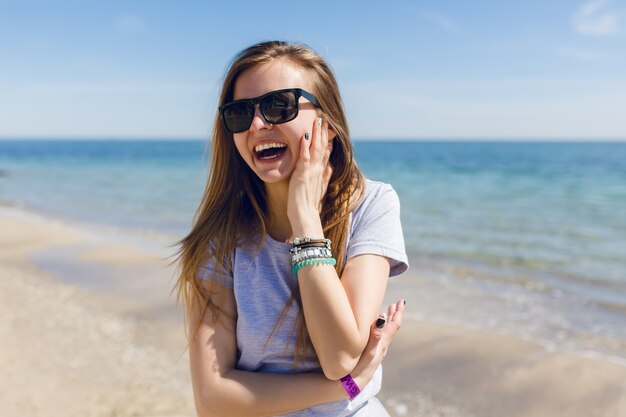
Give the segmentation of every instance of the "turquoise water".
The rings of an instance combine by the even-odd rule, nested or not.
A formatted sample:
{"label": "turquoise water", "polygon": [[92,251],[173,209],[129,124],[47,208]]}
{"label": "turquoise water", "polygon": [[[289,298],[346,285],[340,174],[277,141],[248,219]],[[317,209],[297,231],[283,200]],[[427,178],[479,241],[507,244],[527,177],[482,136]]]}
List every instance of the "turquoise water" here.
{"label": "turquoise water", "polygon": [[[544,343],[547,347],[590,351],[626,361],[626,197],[626,143],[362,142],[355,142],[357,162],[368,177],[392,183],[400,196],[406,243],[412,264],[410,278],[398,279],[398,285],[411,293],[414,318],[446,321],[511,332]],[[187,231],[202,191],[207,169],[205,143],[197,141],[0,141],[0,204],[20,207],[83,224],[109,228],[124,234],[146,236],[171,244]]]}

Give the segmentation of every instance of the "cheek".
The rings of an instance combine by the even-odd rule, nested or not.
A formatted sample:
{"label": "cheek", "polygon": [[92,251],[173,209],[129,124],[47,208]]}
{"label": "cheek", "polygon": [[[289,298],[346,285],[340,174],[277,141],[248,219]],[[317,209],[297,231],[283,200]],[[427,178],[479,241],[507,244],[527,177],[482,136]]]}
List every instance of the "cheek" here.
{"label": "cheek", "polygon": [[297,143],[303,137],[305,132],[312,133],[313,125],[316,118],[316,113],[312,112],[301,112],[296,119],[284,125],[287,130],[290,137],[294,138]]}
{"label": "cheek", "polygon": [[245,135],[239,134],[234,134],[234,141],[237,151],[240,155],[245,161],[249,161],[250,158],[249,151],[245,145],[246,141]]}

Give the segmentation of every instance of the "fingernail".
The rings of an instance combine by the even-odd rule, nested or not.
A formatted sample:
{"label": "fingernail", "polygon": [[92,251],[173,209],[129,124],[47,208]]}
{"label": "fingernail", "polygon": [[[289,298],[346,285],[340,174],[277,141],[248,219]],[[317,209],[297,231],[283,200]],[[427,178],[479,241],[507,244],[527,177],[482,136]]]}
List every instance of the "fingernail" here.
{"label": "fingernail", "polygon": [[317,122],[319,128],[320,127],[322,126],[322,118],[317,118]]}
{"label": "fingernail", "polygon": [[376,327],[380,329],[385,325],[386,321],[384,318],[378,318],[376,322]]}
{"label": "fingernail", "polygon": [[305,132],[304,135],[305,140],[309,140],[309,133],[307,132]]}
{"label": "fingernail", "polygon": [[403,300],[404,305],[406,305],[406,300]]}

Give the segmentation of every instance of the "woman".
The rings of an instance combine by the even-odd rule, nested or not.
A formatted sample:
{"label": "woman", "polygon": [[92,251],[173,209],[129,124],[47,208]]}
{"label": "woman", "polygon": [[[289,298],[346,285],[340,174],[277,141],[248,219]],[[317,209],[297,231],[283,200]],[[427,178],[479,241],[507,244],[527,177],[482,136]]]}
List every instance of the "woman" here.
{"label": "woman", "polygon": [[399,200],[390,185],[364,180],[353,158],[347,124],[334,74],[322,58],[306,46],[281,42],[265,42],[243,50],[233,61],[225,77],[213,133],[211,173],[191,232],[181,243],[181,276],[176,286],[185,303],[190,343],[190,361],[196,406],[199,415],[265,416],[282,414],[323,416],[388,415],[375,397],[381,386],[381,363],[389,343],[401,323],[404,301],[389,306],[386,325],[384,316],[378,316],[388,278],[408,268],[399,218]]}

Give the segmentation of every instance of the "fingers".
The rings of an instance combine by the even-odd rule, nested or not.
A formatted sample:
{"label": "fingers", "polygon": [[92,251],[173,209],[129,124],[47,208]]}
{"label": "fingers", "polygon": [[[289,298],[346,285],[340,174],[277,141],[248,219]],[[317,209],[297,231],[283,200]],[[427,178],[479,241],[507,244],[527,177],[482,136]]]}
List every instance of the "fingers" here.
{"label": "fingers", "polygon": [[303,134],[300,143],[300,153],[299,157],[305,162],[310,162],[314,164],[319,162],[322,168],[322,173],[330,179],[330,175],[326,171],[329,164],[328,162],[333,148],[333,144],[329,137],[328,122],[324,121],[321,117],[317,117],[313,123],[312,129],[310,133],[308,131]]}
{"label": "fingers", "polygon": [[316,150],[320,146],[319,144],[321,140],[320,136],[321,134],[321,118],[317,118],[314,122],[311,131],[305,131],[300,141],[300,157],[304,162],[308,162],[313,159],[312,154],[317,154]]}
{"label": "fingers", "polygon": [[406,304],[405,300],[401,299],[402,300],[399,300],[394,304],[389,305],[388,310],[388,314],[391,322],[392,319],[393,321],[394,314],[398,311],[404,311],[405,305]]}
{"label": "fingers", "polygon": [[323,197],[325,196],[333,171],[329,161],[330,152],[328,142],[329,142],[328,123],[323,121],[320,116],[313,121],[310,131],[305,131],[300,139],[299,148],[295,169],[290,181],[290,185],[294,185],[294,190],[300,190],[291,194],[297,201],[293,201],[293,206],[300,206],[304,205],[311,208],[316,208],[321,212],[323,204]]}
{"label": "fingers", "polygon": [[382,329],[386,323],[387,318],[385,314],[383,313],[382,314],[381,313],[374,324],[377,329]]}
{"label": "fingers", "polygon": [[400,329],[402,322],[403,315],[405,307],[405,300],[399,300],[394,304],[388,305],[388,319],[381,334],[381,338],[387,339],[390,341],[394,336],[396,332]]}
{"label": "fingers", "polygon": [[388,327],[393,328],[393,334],[401,327],[403,315],[405,309],[406,301],[401,299],[393,305],[388,308],[393,309],[393,315],[389,320],[391,325]]}
{"label": "fingers", "polygon": [[312,135],[308,132],[305,132],[300,142],[300,146],[299,159],[302,161],[309,161],[310,157],[309,147],[310,145],[310,135]]}
{"label": "fingers", "polygon": [[327,136],[327,127],[323,121],[321,117],[318,117],[314,123],[314,127],[317,132],[314,138],[314,143],[311,145],[315,145],[316,151],[323,149],[322,144],[326,142],[324,136],[328,137]]}
{"label": "fingers", "polygon": [[367,344],[363,352],[361,359],[369,360],[377,364],[383,361],[387,353],[387,351],[395,334],[400,327],[405,305],[404,299],[397,302],[389,306],[388,311],[393,311],[393,317],[388,316],[384,313],[380,314],[371,326],[370,331],[370,336]]}
{"label": "fingers", "polygon": [[328,145],[329,140],[328,123],[319,117],[313,122],[312,135],[310,143],[311,162],[321,162],[324,167],[326,165],[329,158]]}
{"label": "fingers", "polygon": [[386,316],[384,313],[379,315],[377,319],[373,322],[370,328],[370,335],[366,346],[364,352],[371,356],[375,356],[377,351],[385,348],[384,345],[385,345],[383,336],[384,332],[384,328],[386,323]]}
{"label": "fingers", "polygon": [[388,307],[388,316],[392,321],[395,312],[396,310],[397,304],[390,304]]}

